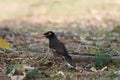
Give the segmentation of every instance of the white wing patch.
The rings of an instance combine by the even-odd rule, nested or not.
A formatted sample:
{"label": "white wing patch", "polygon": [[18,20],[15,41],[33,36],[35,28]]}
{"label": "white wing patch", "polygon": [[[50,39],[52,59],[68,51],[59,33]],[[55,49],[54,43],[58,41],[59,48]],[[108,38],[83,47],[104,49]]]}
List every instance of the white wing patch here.
{"label": "white wing patch", "polygon": [[52,51],[56,52],[55,48],[54,50],[53,48]]}

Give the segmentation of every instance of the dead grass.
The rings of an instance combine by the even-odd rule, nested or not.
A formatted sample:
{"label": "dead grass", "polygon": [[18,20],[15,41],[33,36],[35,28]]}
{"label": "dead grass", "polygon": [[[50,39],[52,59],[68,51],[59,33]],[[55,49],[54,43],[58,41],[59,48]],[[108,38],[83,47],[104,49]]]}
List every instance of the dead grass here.
{"label": "dead grass", "polygon": [[0,19],[1,21],[7,19],[24,19],[31,20],[36,22],[37,21],[42,22],[46,21],[61,22],[68,22],[80,19],[88,19],[88,20],[92,18],[92,19],[97,18],[99,19],[104,18],[108,18],[109,20],[109,16],[111,18],[118,18],[120,16],[119,12],[120,6],[119,8],[120,2],[119,0],[109,1],[111,0],[90,0],[92,1],[84,0],[75,0],[77,1],[71,0],[51,0],[53,1],[45,0],[33,0],[35,1],[29,0],[25,0],[27,1],[21,0],[0,0],[0,11],[1,9],[0,15]]}

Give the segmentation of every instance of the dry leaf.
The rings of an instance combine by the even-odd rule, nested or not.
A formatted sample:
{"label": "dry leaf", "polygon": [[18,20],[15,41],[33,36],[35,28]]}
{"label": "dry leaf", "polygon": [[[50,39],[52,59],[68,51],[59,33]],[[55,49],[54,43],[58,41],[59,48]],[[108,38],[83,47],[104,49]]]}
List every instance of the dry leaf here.
{"label": "dry leaf", "polygon": [[24,71],[21,69],[15,69],[15,71],[13,75],[24,75]]}
{"label": "dry leaf", "polygon": [[21,69],[13,69],[8,75],[11,79],[12,80],[23,80],[26,75],[26,73]]}
{"label": "dry leaf", "polygon": [[60,75],[65,76],[64,72],[60,71],[57,73],[57,75],[62,74]]}
{"label": "dry leaf", "polygon": [[97,71],[95,67],[91,67],[90,70],[94,72],[98,72]]}
{"label": "dry leaf", "polygon": [[32,67],[29,65],[25,65],[24,64],[23,69],[28,70],[34,70],[35,68],[36,67]]}
{"label": "dry leaf", "polygon": [[5,39],[4,41],[4,39],[0,37],[0,48],[10,49],[10,47],[6,41]]}
{"label": "dry leaf", "polygon": [[103,70],[107,69],[107,66],[103,67],[100,71],[105,71]]}

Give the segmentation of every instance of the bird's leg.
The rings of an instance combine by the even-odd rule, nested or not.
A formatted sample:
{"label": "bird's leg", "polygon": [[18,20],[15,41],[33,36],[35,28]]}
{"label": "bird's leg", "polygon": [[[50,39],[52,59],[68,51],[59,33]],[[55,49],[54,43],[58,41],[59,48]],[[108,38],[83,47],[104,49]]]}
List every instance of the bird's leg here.
{"label": "bird's leg", "polygon": [[62,62],[61,63],[62,66],[65,66],[66,62],[65,58],[62,56],[61,59]]}
{"label": "bird's leg", "polygon": [[63,64],[63,57],[59,54],[55,52],[53,52],[53,60],[56,66],[56,64],[59,66]]}
{"label": "bird's leg", "polygon": [[54,53],[53,49],[50,49],[50,51],[52,54],[53,58],[52,59],[54,67],[55,66],[57,62],[57,59],[55,55],[54,56],[55,51]]}
{"label": "bird's leg", "polygon": [[70,65],[69,64],[65,59],[65,57],[62,57],[63,63],[61,64],[65,67]]}

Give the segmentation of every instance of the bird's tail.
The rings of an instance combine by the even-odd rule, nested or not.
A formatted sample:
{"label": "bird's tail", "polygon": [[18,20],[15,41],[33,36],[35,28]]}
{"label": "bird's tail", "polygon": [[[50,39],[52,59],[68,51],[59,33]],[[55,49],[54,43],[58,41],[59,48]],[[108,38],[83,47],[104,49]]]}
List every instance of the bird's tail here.
{"label": "bird's tail", "polygon": [[66,55],[68,56],[65,56],[65,60],[68,62],[71,67],[75,68],[76,66],[71,56],[70,55]]}

